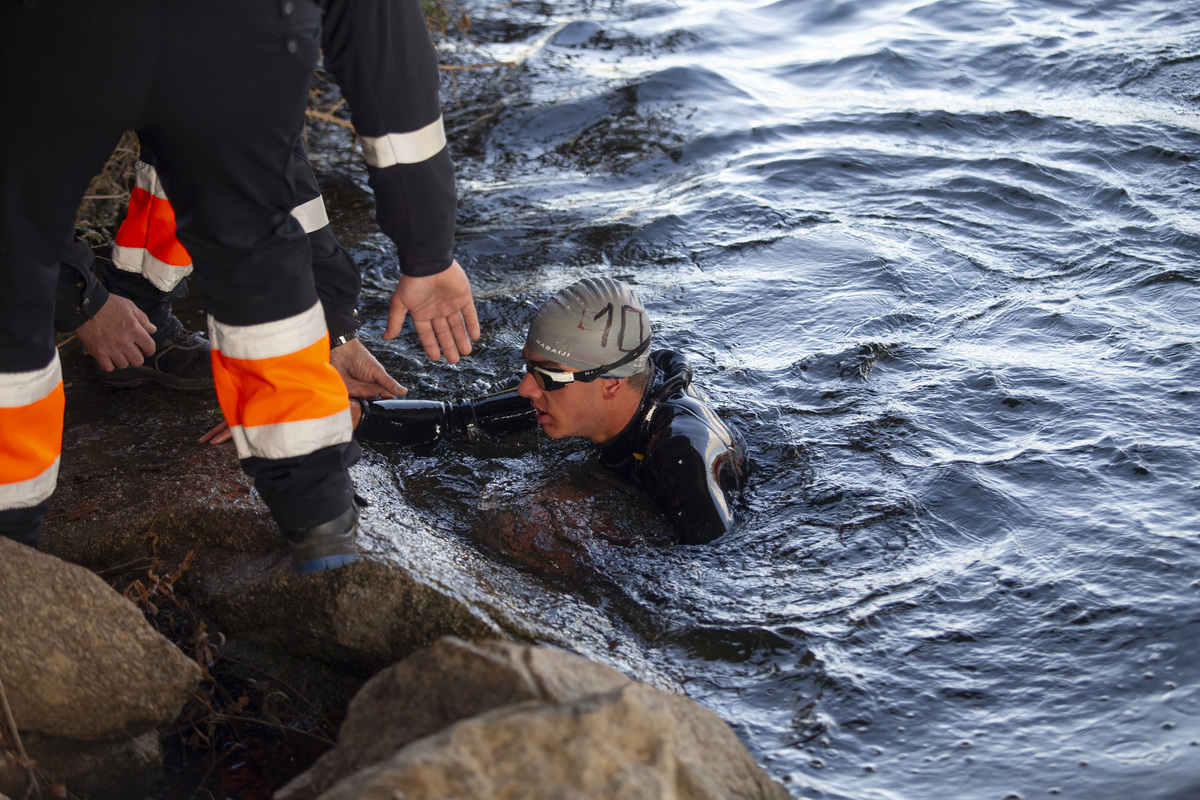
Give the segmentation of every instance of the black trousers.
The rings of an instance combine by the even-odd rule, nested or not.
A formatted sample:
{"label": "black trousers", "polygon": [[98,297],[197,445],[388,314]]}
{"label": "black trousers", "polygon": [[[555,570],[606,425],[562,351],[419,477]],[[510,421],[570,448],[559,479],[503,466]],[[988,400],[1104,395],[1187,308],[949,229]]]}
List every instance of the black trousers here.
{"label": "black trousers", "polygon": [[[360,325],[357,307],[361,285],[359,268],[350,255],[338,241],[325,215],[321,190],[302,139],[298,139],[293,146],[293,178],[297,201],[293,216],[302,208],[316,204],[325,223],[319,224],[308,215],[302,223],[308,239],[316,291],[321,302],[331,337],[336,337],[356,331]],[[187,297],[187,283],[183,280],[168,290],[161,288],[140,272],[119,266],[111,261],[104,261],[99,265],[104,285],[109,290],[134,302],[159,328],[171,310],[171,304]],[[78,243],[71,243],[61,256],[63,280],[77,280],[78,267],[69,266],[72,259],[79,261]],[[156,166],[156,159],[147,146],[141,149],[141,160]],[[89,270],[94,263],[89,252],[85,256]],[[63,309],[58,308],[59,320],[64,318]]]}
{"label": "black trousers", "polygon": [[[296,317],[317,304],[308,240],[290,213],[296,202],[292,146],[299,136],[320,36],[320,11],[313,0],[0,0],[0,73],[16,78],[7,102],[20,111],[0,116],[0,389],[56,362],[53,321],[59,254],[72,229],[75,210],[91,177],[100,170],[124,130],[137,129],[155,153],[160,175],[176,210],[179,237],[194,259],[196,281],[216,321],[228,326],[255,326]],[[305,453],[243,457],[243,464],[282,527],[293,531],[335,518],[353,503],[348,468],[358,457],[357,445],[347,440]],[[36,502],[0,504],[0,531],[19,539],[38,516]]]}

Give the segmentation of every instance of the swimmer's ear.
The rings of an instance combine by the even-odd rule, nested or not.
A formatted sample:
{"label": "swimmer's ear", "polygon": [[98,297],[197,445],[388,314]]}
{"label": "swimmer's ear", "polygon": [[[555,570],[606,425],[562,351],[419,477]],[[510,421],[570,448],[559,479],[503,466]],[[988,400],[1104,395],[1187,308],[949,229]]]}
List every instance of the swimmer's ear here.
{"label": "swimmer's ear", "polygon": [[610,379],[601,379],[602,387],[602,397],[606,400],[610,400],[618,396],[622,391],[626,390],[628,382],[628,378]]}

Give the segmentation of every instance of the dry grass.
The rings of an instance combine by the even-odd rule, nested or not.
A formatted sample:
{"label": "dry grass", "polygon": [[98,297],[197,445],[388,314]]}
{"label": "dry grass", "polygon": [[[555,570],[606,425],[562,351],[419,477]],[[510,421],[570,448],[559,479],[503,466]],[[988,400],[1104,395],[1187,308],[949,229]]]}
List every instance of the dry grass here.
{"label": "dry grass", "polygon": [[133,131],[126,131],[102,171],[93,178],[77,211],[76,224],[82,231],[96,235],[103,231],[114,227],[123,214],[133,182],[133,168],[140,151],[139,141]]}

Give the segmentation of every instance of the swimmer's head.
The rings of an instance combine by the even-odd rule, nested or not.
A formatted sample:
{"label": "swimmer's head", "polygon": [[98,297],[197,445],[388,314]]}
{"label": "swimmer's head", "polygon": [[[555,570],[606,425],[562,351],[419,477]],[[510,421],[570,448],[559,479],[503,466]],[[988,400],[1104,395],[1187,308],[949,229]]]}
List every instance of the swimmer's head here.
{"label": "swimmer's head", "polygon": [[588,278],[562,289],[543,303],[530,327],[526,344],[531,356],[583,371],[602,370],[597,377],[624,378],[640,373],[648,363],[651,334],[650,320],[640,300],[627,284],[608,278]]}

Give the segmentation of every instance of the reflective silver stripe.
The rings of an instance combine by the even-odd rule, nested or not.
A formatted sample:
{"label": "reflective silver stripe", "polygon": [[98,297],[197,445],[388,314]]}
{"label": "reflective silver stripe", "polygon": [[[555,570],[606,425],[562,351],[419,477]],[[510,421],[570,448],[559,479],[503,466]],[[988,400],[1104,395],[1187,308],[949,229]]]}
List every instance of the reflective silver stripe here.
{"label": "reflective silver stripe", "polygon": [[0,509],[28,508],[38,504],[52,495],[56,486],[56,482],[61,458],[56,458],[52,464],[39,475],[31,479],[15,483],[5,484],[0,484]]}
{"label": "reflective silver stripe", "polygon": [[135,163],[134,168],[135,186],[151,194],[155,197],[166,200],[167,197],[159,179],[156,169],[151,165],[138,159]]}
{"label": "reflective silver stripe", "polygon": [[[192,265],[180,266],[168,264],[156,258],[144,248],[137,248],[114,245],[113,252],[113,263],[121,270],[141,275],[162,291],[169,292],[178,286],[192,271]],[[154,166],[138,159],[134,167],[136,187],[159,199],[169,201]]]}
{"label": "reflective silver stripe", "polygon": [[141,275],[162,291],[170,292],[194,271],[191,263],[185,266],[172,265],[155,258],[147,249],[114,245],[112,255],[113,264],[122,270]]}
{"label": "reflective silver stripe", "polygon": [[[0,375],[0,407],[13,408],[27,406],[42,400],[51,394],[62,380],[61,366],[57,352],[45,368],[33,371]],[[55,489],[60,461],[60,456],[41,473],[33,478],[13,483],[0,484],[0,509],[25,508],[38,504],[50,496]]]}
{"label": "reflective silver stripe", "polygon": [[362,137],[361,142],[367,164],[377,168],[385,168],[400,164],[414,164],[423,162],[438,154],[446,145],[446,140],[442,117],[422,128],[408,133],[391,133],[378,137]]}
{"label": "reflective silver stripe", "polygon": [[0,407],[11,408],[27,406],[46,398],[58,385],[62,380],[61,365],[56,351],[51,361],[43,368],[34,371],[0,374]]}
{"label": "reflective silver stripe", "polygon": [[39,475],[31,479],[15,483],[5,484],[0,484],[0,509],[28,508],[38,504],[52,495],[56,486],[56,482],[61,458],[56,458],[52,464]]}
{"label": "reflective silver stripe", "polygon": [[253,427],[236,426],[229,428],[240,458],[258,457],[272,459],[292,458],[314,452],[319,449],[349,442],[352,437],[352,419],[349,408],[325,418],[287,422]]}
{"label": "reflective silver stripe", "polygon": [[294,208],[290,214],[298,221],[306,234],[319,230],[329,224],[326,208],[322,198],[319,194],[317,197]]}
{"label": "reflective silver stripe", "polygon": [[210,313],[208,320],[210,340],[213,348],[228,357],[241,359],[258,360],[283,356],[302,350],[328,335],[322,307],[319,301],[307,310],[297,315],[274,322],[245,326],[230,325],[217,322]]}
{"label": "reflective silver stripe", "polygon": [[[308,347],[327,336],[322,306],[318,301],[307,310],[284,320],[256,325],[240,326],[219,323],[210,314],[208,320],[210,337],[213,347],[223,357],[256,360],[286,356]],[[255,426],[231,426],[231,432],[241,458],[258,457],[272,459],[289,458],[308,454],[322,448],[349,442],[353,433],[349,407],[327,417]]]}

